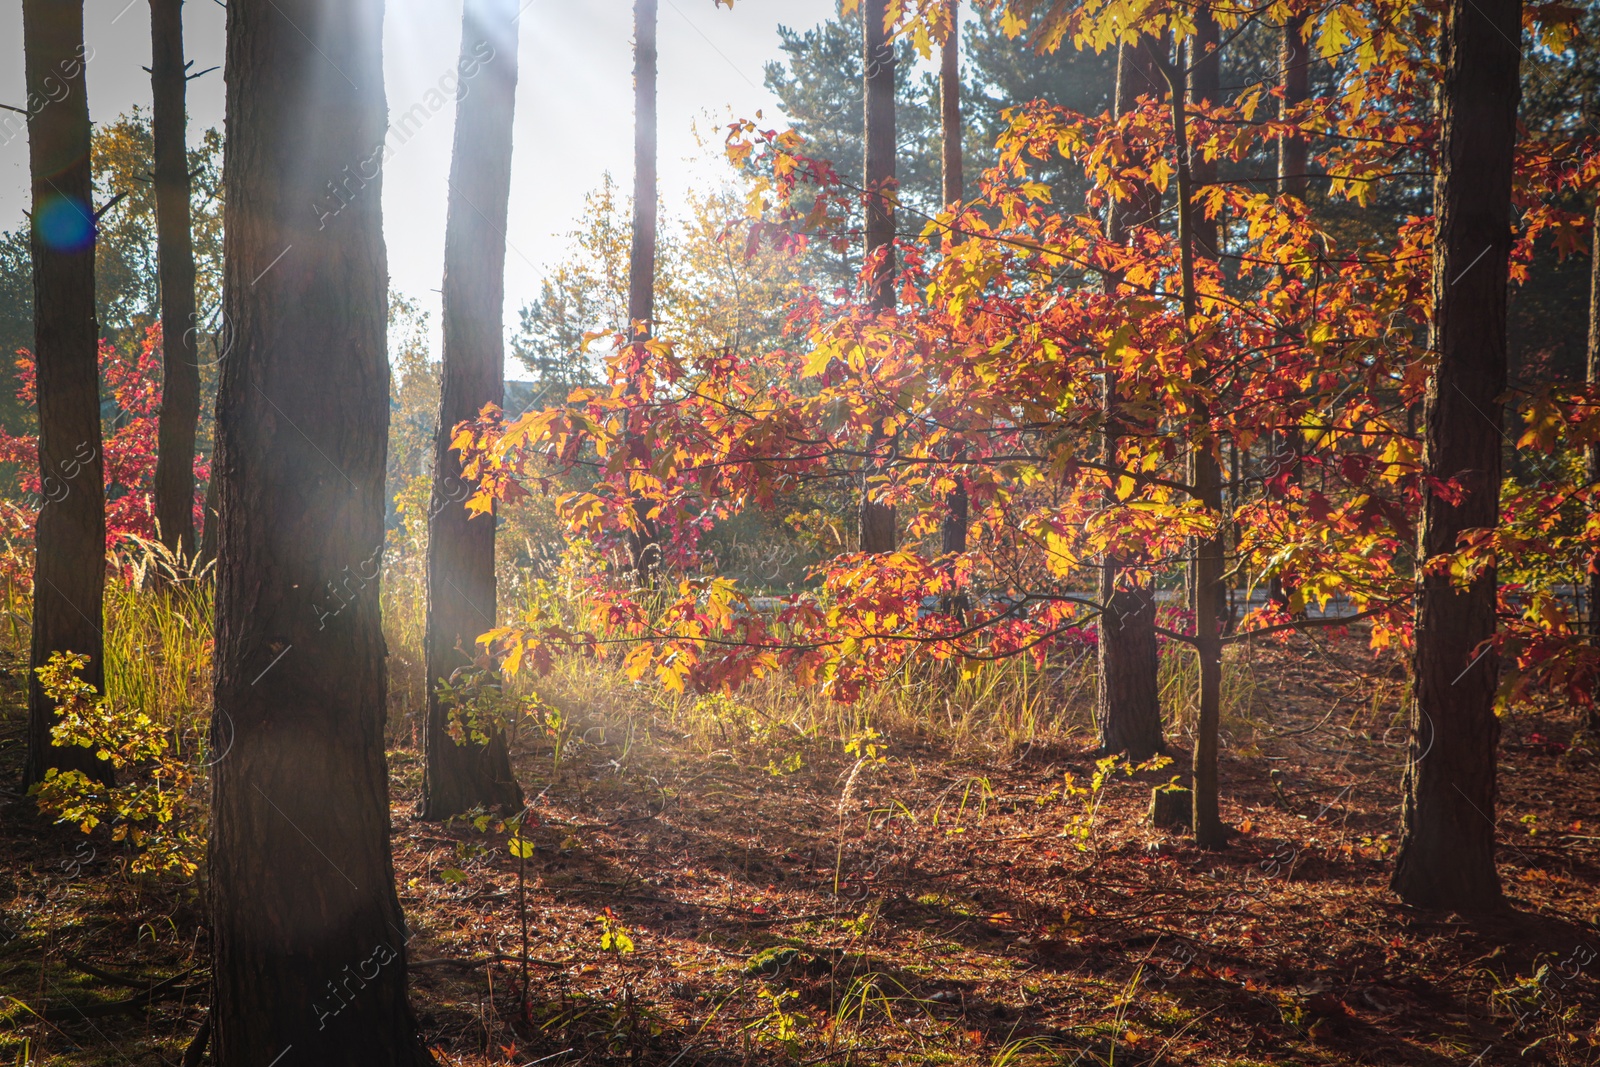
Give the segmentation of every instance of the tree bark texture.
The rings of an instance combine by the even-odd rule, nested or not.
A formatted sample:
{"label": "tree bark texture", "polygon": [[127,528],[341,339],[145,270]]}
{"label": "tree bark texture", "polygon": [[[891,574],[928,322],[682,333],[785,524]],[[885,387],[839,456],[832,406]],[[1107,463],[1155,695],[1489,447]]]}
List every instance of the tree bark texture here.
{"label": "tree bark texture", "polygon": [[[34,353],[37,371],[38,455],[42,501],[37,521],[30,668],[43,665],[52,653],[69,651],[90,657],[83,678],[104,692],[102,629],[106,539],[95,295],[95,233],[81,0],[24,0],[23,17],[32,210],[30,235],[34,293]],[[109,783],[112,769],[83,747],[54,745],[50,733],[58,715],[30,669],[26,784],[41,780],[49,769],[78,770]]]}
{"label": "tree bark texture", "polygon": [[[1123,754],[1136,761],[1146,760],[1164,749],[1158,684],[1159,656],[1155,630],[1155,602],[1148,588],[1127,586],[1118,580],[1124,565],[1115,556],[1107,556],[1102,563],[1100,597],[1103,608],[1098,639],[1096,719],[1101,751]],[[1135,109],[1140,95],[1162,96],[1164,84],[1148,50],[1132,44],[1119,47],[1114,105],[1118,118]],[[1106,237],[1114,243],[1125,243],[1132,227],[1153,224],[1160,211],[1160,192],[1151,184],[1143,184],[1125,201],[1112,201],[1107,210]],[[1116,467],[1123,422],[1115,372],[1108,365],[1102,389],[1103,411],[1102,456],[1109,467]],[[1115,292],[1122,280],[1117,274],[1105,276],[1107,292]],[[1116,505],[1114,492],[1107,491],[1107,507]]]}
{"label": "tree bark texture", "polygon": [[[1415,906],[1471,912],[1495,909],[1503,900],[1495,865],[1496,765],[1499,724],[1494,709],[1500,662],[1490,643],[1495,635],[1497,575],[1492,565],[1465,590],[1456,587],[1443,564],[1464,532],[1494,527],[1498,521],[1502,458],[1501,397],[1507,382],[1506,312],[1513,159],[1520,85],[1521,0],[1451,0],[1442,43],[1444,75],[1439,90],[1440,137],[1435,199],[1432,348],[1439,360],[1425,402],[1423,517],[1419,533],[1411,740],[1403,784],[1401,845],[1392,884],[1403,900]],[[1454,480],[1463,494],[1454,505],[1433,486]]]}
{"label": "tree bark texture", "polygon": [[195,555],[194,508],[195,487],[194,464],[200,401],[194,262],[190,210],[190,188],[186,144],[186,69],[183,50],[182,0],[151,0],[154,169],[163,354],[162,402],[159,419],[157,464],[154,477],[154,505],[161,543],[187,559]]}
{"label": "tree bark texture", "polygon": [[469,736],[459,745],[449,732],[450,704],[441,700],[435,687],[462,668],[471,671],[480,654],[475,638],[496,623],[495,514],[469,515],[464,504],[460,453],[450,446],[456,424],[476,417],[486,404],[503,404],[503,341],[504,267],[512,156],[514,103],[517,80],[517,3],[513,0],[465,0],[445,248],[442,382],[429,527],[426,656],[429,683],[423,818],[443,819],[476,807],[517,809],[523,797],[512,771],[503,732],[487,724],[488,744],[477,744]]}
{"label": "tree bark texture", "polygon": [[224,313],[230,330],[230,353],[221,366],[217,422],[220,513],[213,734],[234,742],[213,769],[209,867],[213,984],[213,1059],[223,1067],[267,1067],[275,1063],[418,1065],[433,1062],[417,1035],[406,995],[406,927],[394,887],[384,742],[386,680],[379,604],[389,372],[386,349],[387,273],[381,221],[381,179],[386,119],[381,57],[382,0],[230,0],[227,11]]}
{"label": "tree bark texture", "polygon": [[[869,308],[882,313],[893,313],[896,301],[894,281],[896,270],[894,239],[896,188],[895,56],[893,43],[885,25],[888,14],[888,0],[866,0],[862,5],[864,49],[864,127],[865,249],[869,270]],[[859,512],[859,539],[861,552],[892,552],[897,546],[895,508],[874,500],[871,485],[876,459],[870,457],[864,465]],[[868,452],[874,457],[885,442],[882,433],[871,433]]]}

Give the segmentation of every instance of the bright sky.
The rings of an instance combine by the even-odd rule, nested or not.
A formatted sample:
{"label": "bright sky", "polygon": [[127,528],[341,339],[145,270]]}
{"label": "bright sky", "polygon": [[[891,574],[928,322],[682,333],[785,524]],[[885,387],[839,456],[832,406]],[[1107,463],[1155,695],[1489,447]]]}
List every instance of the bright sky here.
{"label": "bright sky", "polygon": [[[537,294],[542,273],[558,261],[584,197],[609,169],[625,190],[632,187],[632,0],[525,0],[521,28],[512,200],[508,231],[506,326],[515,329],[517,308]],[[669,215],[686,188],[720,180],[719,126],[732,116],[775,115],[774,99],[761,87],[763,62],[779,56],[777,25],[809,27],[831,15],[835,0],[738,0],[731,11],[708,0],[660,0],[658,92],[661,192]],[[454,119],[453,103],[432,117],[386,164],[383,207],[392,287],[431,310],[436,347],[448,171]],[[148,6],[146,0],[85,0],[91,118],[108,122],[137,104],[150,107]],[[460,40],[461,0],[389,0],[384,41],[387,95],[391,116],[402,115],[455,67]],[[188,0],[185,6],[186,55],[199,70],[223,61],[225,10],[216,0]],[[25,135],[0,144],[0,230],[22,223],[29,189]],[[0,104],[25,105],[20,2],[0,5]],[[190,84],[190,139],[223,122],[223,84],[219,70]],[[697,144],[696,127],[710,139],[709,148]]]}

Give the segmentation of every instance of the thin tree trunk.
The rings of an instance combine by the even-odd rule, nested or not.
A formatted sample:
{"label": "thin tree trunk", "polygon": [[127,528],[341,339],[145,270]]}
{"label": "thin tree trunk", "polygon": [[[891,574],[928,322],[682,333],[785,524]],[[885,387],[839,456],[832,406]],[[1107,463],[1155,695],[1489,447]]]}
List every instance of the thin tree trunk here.
{"label": "thin tree trunk", "polygon": [[964,200],[964,188],[959,33],[959,0],[947,0],[949,30],[941,49],[941,64],[939,82],[941,125],[942,196],[946,207]]}
{"label": "thin tree trunk", "polygon": [[[1302,13],[1288,17],[1283,27],[1280,56],[1283,97],[1280,103],[1280,119],[1285,119],[1309,98],[1310,51],[1306,37],[1307,18]],[[1304,200],[1308,187],[1308,140],[1303,136],[1285,136],[1280,139],[1278,173],[1280,188],[1284,194]]]}
{"label": "thin tree trunk", "polygon": [[[1104,610],[1099,628],[1096,715],[1101,752],[1123,754],[1141,762],[1164,749],[1158,686],[1159,655],[1155,631],[1155,601],[1148,587],[1122,585],[1117,578],[1124,562],[1108,554],[1102,565],[1100,597]],[[1161,76],[1146,48],[1126,44],[1119,47],[1114,106],[1118,118],[1135,109],[1140,95],[1161,95]],[[1106,228],[1108,241],[1124,244],[1133,226],[1151,225],[1159,214],[1161,195],[1153,185],[1144,184],[1127,201],[1113,201],[1108,208]],[[1102,391],[1104,425],[1101,446],[1106,465],[1115,469],[1123,423],[1115,371],[1108,365]],[[1120,275],[1106,274],[1106,291],[1115,293],[1121,282]],[[1107,492],[1106,506],[1116,506],[1115,492]]]}
{"label": "thin tree trunk", "polygon": [[[1592,390],[1600,386],[1600,196],[1596,196],[1592,228],[1591,267],[1591,287],[1587,344],[1587,383]],[[1600,554],[1589,560],[1588,589],[1588,630],[1596,645],[1600,648]],[[1587,448],[1587,477],[1591,486],[1600,485],[1600,443]],[[1600,742],[1600,704],[1592,703],[1586,714],[1587,728],[1595,741]]]}
{"label": "thin tree trunk", "polygon": [[[896,303],[894,284],[896,265],[894,246],[896,179],[895,53],[885,23],[888,16],[888,0],[867,0],[862,5],[864,49],[864,186],[867,192],[865,210],[865,253],[871,272],[869,279],[869,308],[880,313],[892,313]],[[892,552],[897,544],[895,509],[874,500],[870,484],[878,450],[886,437],[877,429],[869,437],[869,458],[864,465],[859,514],[859,539],[861,552]]]}
{"label": "thin tree trunk", "polygon": [[[654,279],[657,243],[657,0],[635,0],[635,89],[634,194],[628,294],[629,334],[632,343],[641,344],[655,336]],[[638,528],[627,537],[632,577],[642,585],[650,583],[661,561],[658,525],[642,499],[634,505]],[[648,465],[651,459],[649,445],[642,435],[634,431],[627,441],[631,464]]]}
{"label": "thin tree trunk", "polygon": [[[31,249],[34,292],[34,353],[37,371],[38,455],[43,500],[37,520],[30,667],[41,667],[55,651],[88,655],[83,679],[104,692],[102,628],[106,541],[95,297],[95,233],[81,0],[25,0],[22,8],[27,99],[47,101],[42,107],[28,107],[29,152],[32,187]],[[28,744],[24,783],[40,781],[49,769],[78,770],[109,783],[112,769],[84,747],[53,745],[50,731],[58,716],[30,668]]]}
{"label": "thin tree trunk", "polygon": [[[959,0],[947,0],[949,27],[941,52],[941,65],[939,81],[941,124],[942,197],[947,209],[954,210],[964,199],[962,124],[959,47]],[[969,500],[964,478],[958,474],[955,487],[946,495],[946,514],[941,528],[943,554],[965,553],[967,545]]]}
{"label": "thin tree trunk", "polygon": [[463,667],[470,671],[480,654],[474,640],[496,622],[495,514],[470,515],[458,502],[462,471],[459,453],[450,446],[456,424],[475,417],[486,404],[503,404],[503,339],[504,267],[511,174],[514,102],[517,79],[516,0],[465,0],[459,69],[464,75],[458,93],[446,238],[443,292],[443,351],[440,416],[436,436],[428,557],[427,677],[430,681],[423,818],[443,819],[479,806],[516,809],[523,797],[511,768],[504,734],[492,724],[481,724],[490,740],[480,745],[469,736],[459,745],[449,731],[450,706],[441,701],[435,687]]}
{"label": "thin tree trunk", "polygon": [[[1497,574],[1492,564],[1466,590],[1457,589],[1441,558],[1456,551],[1460,534],[1498,525],[1502,462],[1501,399],[1507,380],[1506,303],[1511,227],[1511,188],[1520,82],[1521,19],[1521,0],[1452,0],[1446,11],[1440,103],[1439,167],[1435,188],[1432,348],[1439,362],[1428,387],[1425,412],[1423,520],[1420,528],[1411,736],[1402,794],[1402,841],[1391,886],[1410,905],[1470,912],[1494,909],[1503,902],[1495,863],[1496,765],[1499,724],[1493,708],[1500,663],[1491,643],[1496,629]],[[1464,492],[1455,504],[1433,487],[1454,480]]]}
{"label": "thin tree trunk", "polygon": [[[383,7],[380,0],[230,0],[227,12],[224,308],[232,350],[221,366],[217,420],[221,515],[216,603],[214,736],[232,735],[232,749],[213,769],[208,892],[213,974],[213,1058],[222,1067],[265,1067],[277,1063],[428,1065],[406,998],[406,925],[394,887],[384,743],[386,681],[379,605],[389,373],[386,351],[387,269],[380,210],[386,115],[381,56]],[[332,180],[347,197],[336,211],[323,210]]]}
{"label": "thin tree trunk", "polygon": [[154,477],[154,508],[161,542],[187,560],[194,555],[195,444],[200,406],[200,385],[195,326],[195,274],[190,215],[190,182],[187,164],[185,95],[187,75],[183,54],[182,0],[150,0],[152,27],[152,60],[154,167],[163,350],[162,404],[159,417],[157,464]]}
{"label": "thin tree trunk", "polygon": [[[1194,826],[1197,843],[1204,848],[1225,848],[1229,832],[1219,813],[1218,758],[1221,693],[1221,629],[1225,608],[1223,581],[1225,554],[1223,526],[1213,537],[1196,540],[1191,567],[1195,591],[1195,618],[1200,679],[1199,710],[1193,761],[1195,783]],[[1220,103],[1220,32],[1208,5],[1196,10],[1197,35],[1191,39],[1189,93],[1191,102],[1204,105]],[[1217,180],[1217,163],[1190,149],[1186,135],[1176,141],[1189,156],[1191,191],[1181,195],[1190,229],[1194,256],[1216,260],[1221,249],[1218,221],[1207,218],[1192,199]],[[1221,473],[1213,439],[1204,430],[1210,412],[1197,407],[1194,425],[1203,432],[1191,438],[1189,479],[1201,504],[1222,521]],[[1192,269],[1186,281],[1190,317],[1196,312]]]}
{"label": "thin tree trunk", "polygon": [[[1284,94],[1280,103],[1279,118],[1285,119],[1309,98],[1310,50],[1306,38],[1307,16],[1299,14],[1286,18],[1280,43],[1281,86]],[[1309,185],[1308,162],[1308,140],[1303,136],[1286,136],[1279,139],[1278,177],[1280,192],[1304,201]],[[1290,477],[1299,485],[1302,472],[1300,437],[1293,430],[1271,436],[1275,463],[1291,463]],[[1279,575],[1273,574],[1269,581],[1269,596],[1276,604],[1287,605],[1289,596]]]}
{"label": "thin tree trunk", "polygon": [[[1208,849],[1226,848],[1229,831],[1220,819],[1217,770],[1220,711],[1223,546],[1220,528],[1217,535],[1193,540],[1188,575],[1195,620],[1195,639],[1199,678],[1199,712],[1192,759],[1193,792],[1193,827],[1197,844]],[[1212,169],[1202,166],[1199,155],[1190,151],[1187,110],[1181,66],[1158,57],[1171,91],[1173,136],[1177,158],[1178,211],[1182,301],[1188,335],[1199,305],[1193,272],[1197,255],[1216,255],[1216,227],[1201,216],[1195,204],[1196,187]],[[1198,403],[1192,416],[1188,477],[1192,496],[1214,515],[1221,516],[1221,475],[1209,431],[1209,411]],[[1197,103],[1217,99],[1217,57],[1207,49],[1217,38],[1215,22],[1205,8],[1197,12],[1198,35],[1190,42],[1188,92]]]}
{"label": "thin tree trunk", "polygon": [[657,0],[635,0],[635,93],[634,190],[628,302],[630,330],[637,338],[648,339],[654,333],[654,278],[657,230]]}
{"label": "thin tree trunk", "polygon": [[[1189,74],[1188,79],[1189,102],[1194,105],[1214,105],[1221,102],[1220,79],[1220,28],[1208,4],[1202,4],[1195,9],[1196,34],[1188,43]],[[1209,218],[1202,209],[1193,205],[1190,212],[1195,255],[1212,260],[1218,259],[1221,246],[1218,220]],[[1217,160],[1205,158],[1204,153],[1186,148],[1189,152],[1191,176],[1195,196],[1203,195],[1218,180]]]}
{"label": "thin tree trunk", "polygon": [[215,462],[215,449],[213,449],[213,464],[208,478],[202,506],[202,527],[197,560],[197,570],[216,561],[217,535],[220,522],[218,510],[220,506],[218,491],[218,477]]}

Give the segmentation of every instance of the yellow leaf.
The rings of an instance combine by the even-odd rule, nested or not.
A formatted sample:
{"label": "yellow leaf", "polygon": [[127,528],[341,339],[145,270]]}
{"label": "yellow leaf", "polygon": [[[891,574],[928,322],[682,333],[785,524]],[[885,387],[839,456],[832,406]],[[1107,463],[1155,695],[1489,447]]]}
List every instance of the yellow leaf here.
{"label": "yellow leaf", "polygon": [[1173,171],[1171,166],[1164,157],[1160,157],[1152,164],[1150,172],[1151,183],[1162,193],[1166,192]]}

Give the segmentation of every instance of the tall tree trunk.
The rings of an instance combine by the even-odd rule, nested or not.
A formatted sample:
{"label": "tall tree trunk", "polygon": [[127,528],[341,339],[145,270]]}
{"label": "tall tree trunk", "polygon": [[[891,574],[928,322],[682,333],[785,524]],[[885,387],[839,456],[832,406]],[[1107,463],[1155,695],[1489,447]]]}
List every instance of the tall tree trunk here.
{"label": "tall tree trunk", "polygon": [[[630,342],[640,345],[655,336],[654,280],[657,239],[657,0],[635,0],[635,95],[634,192],[628,300]],[[638,528],[627,537],[632,575],[641,585],[650,583],[661,561],[658,525],[642,499],[634,505]],[[649,443],[637,432],[630,434],[627,443],[632,465],[650,465]]]}
{"label": "tall tree trunk", "polygon": [[195,308],[195,274],[190,215],[190,182],[187,164],[185,95],[187,75],[183,54],[182,0],[150,0],[152,27],[152,60],[154,168],[163,351],[162,404],[159,417],[157,464],[154,477],[154,505],[161,543],[187,559],[194,555],[195,442],[199,415],[200,389]]}
{"label": "tall tree trunk", "polygon": [[[1283,92],[1279,114],[1280,119],[1285,119],[1309,97],[1310,51],[1306,36],[1307,16],[1295,13],[1287,18],[1283,27],[1280,45],[1281,85]],[[1279,139],[1278,177],[1280,192],[1304,201],[1309,185],[1308,160],[1308,140],[1303,136],[1286,136]],[[1298,485],[1302,473],[1300,436],[1291,430],[1271,436],[1275,462],[1292,464],[1291,476]],[[1278,604],[1287,604],[1289,598],[1279,575],[1273,574],[1269,582],[1269,596]]]}
{"label": "tall tree trunk", "polygon": [[[869,308],[880,313],[892,313],[896,302],[894,236],[896,189],[895,55],[893,42],[886,28],[889,0],[867,0],[862,5],[864,52],[864,115],[865,254],[871,270],[869,278]],[[870,485],[877,452],[884,442],[884,435],[876,429],[869,437],[869,458],[864,464],[859,513],[859,539],[861,552],[893,552],[897,546],[897,533],[894,507],[874,501]]]}
{"label": "tall tree trunk", "polygon": [[[1503,900],[1494,858],[1498,721],[1493,709],[1500,661],[1491,644],[1496,628],[1497,574],[1492,564],[1467,590],[1457,589],[1440,558],[1456,551],[1460,534],[1497,525],[1501,482],[1501,396],[1507,380],[1506,304],[1511,225],[1511,186],[1520,82],[1521,19],[1521,0],[1450,0],[1442,43],[1444,73],[1439,92],[1440,136],[1435,198],[1432,348],[1439,361],[1425,398],[1423,517],[1420,532],[1410,749],[1403,783],[1402,840],[1391,886],[1409,905],[1467,911],[1491,910]],[[1456,504],[1432,487],[1453,480],[1464,490]]]}
{"label": "tall tree trunk", "polygon": [[[1587,384],[1593,389],[1600,386],[1600,195],[1596,195],[1592,225],[1591,268],[1591,286],[1587,343]],[[1589,560],[1587,597],[1588,603],[1588,630],[1596,645],[1600,648],[1600,554]],[[1587,477],[1591,486],[1600,485],[1600,443],[1587,448]],[[1600,742],[1600,704],[1591,704],[1587,712],[1587,727],[1593,741]]]}
{"label": "tall tree trunk", "polygon": [[941,133],[942,197],[947,207],[964,199],[964,188],[959,33],[959,0],[946,0],[949,27],[947,36],[941,47],[941,63],[939,81]]}
{"label": "tall tree trunk", "polygon": [[[1122,753],[1141,762],[1164,749],[1158,687],[1159,656],[1155,630],[1155,602],[1150,589],[1141,586],[1118,587],[1122,561],[1108,554],[1102,565],[1100,597],[1104,609],[1099,627],[1096,714],[1100,749],[1107,753]],[[1125,44],[1119,47],[1114,105],[1118,118],[1135,109],[1140,95],[1161,95],[1162,77],[1145,47]],[[1153,185],[1144,184],[1126,201],[1112,201],[1107,210],[1106,237],[1114,243],[1125,243],[1132,227],[1152,224],[1159,213],[1161,196]],[[1115,372],[1108,364],[1102,390],[1104,422],[1101,449],[1107,467],[1117,468],[1119,441],[1123,427]],[[1115,292],[1121,283],[1120,275],[1108,273],[1104,280],[1108,292]],[[1116,506],[1115,492],[1107,492],[1106,506]]]}
{"label": "tall tree trunk", "polygon": [[[28,108],[29,153],[32,182],[31,252],[33,268],[39,467],[43,500],[37,520],[30,666],[37,669],[55,652],[69,651],[90,657],[82,677],[98,689],[104,689],[102,624],[106,542],[95,297],[95,233],[81,0],[25,0],[22,11],[28,99],[49,101],[45,106]],[[109,783],[112,768],[81,746],[54,747],[50,733],[58,715],[30,668],[28,742],[25,783],[40,781],[49,769],[79,770]]]}
{"label": "tall tree trunk", "polygon": [[[417,1065],[433,1062],[418,1038],[406,996],[406,933],[393,879],[384,742],[386,680],[379,604],[389,373],[386,351],[387,270],[380,209],[386,114],[381,58],[382,0],[230,0],[227,13],[224,307],[232,348],[221,368],[217,419],[221,514],[216,605],[214,736],[230,732],[234,746],[213,769],[209,860],[213,1057],[221,1067],[267,1067],[292,1052],[293,1062]],[[320,210],[333,180],[349,198],[336,213]]]}
{"label": "tall tree trunk", "polygon": [[476,72],[470,84],[463,78],[458,95],[446,237],[443,295],[443,351],[440,416],[436,436],[428,557],[427,677],[430,681],[423,818],[443,819],[478,806],[517,808],[523,796],[513,774],[503,733],[486,723],[488,744],[477,744],[468,736],[458,745],[448,730],[451,706],[441,701],[435,687],[459,669],[471,670],[479,655],[474,638],[496,624],[495,514],[470,515],[459,502],[462,471],[459,453],[450,446],[456,424],[475,417],[486,404],[503,404],[503,330],[504,278],[517,66],[517,0],[465,0],[459,70]]}
{"label": "tall tree trunk", "polygon": [[[948,34],[942,46],[939,82],[941,125],[942,198],[947,208],[952,210],[964,200],[963,145],[959,49],[959,0],[947,0]],[[946,495],[946,513],[941,528],[942,552],[948,554],[965,553],[967,545],[969,500],[964,477],[957,475],[955,487]]]}
{"label": "tall tree trunk", "polygon": [[[1280,54],[1283,97],[1280,103],[1280,119],[1285,119],[1309,98],[1310,50],[1306,39],[1307,17],[1302,14],[1288,16],[1283,26]],[[1278,178],[1282,193],[1304,200],[1308,187],[1308,141],[1303,135],[1282,137],[1279,142]]]}
{"label": "tall tree trunk", "polygon": [[[1195,11],[1196,34],[1188,42],[1188,95],[1191,104],[1206,106],[1221,103],[1220,76],[1220,29],[1209,4],[1200,4]],[[1195,255],[1212,260],[1218,259],[1220,247],[1219,221],[1208,217],[1203,210],[1196,206],[1190,211]],[[1194,195],[1201,196],[1218,180],[1217,160],[1205,158],[1204,153],[1186,146],[1190,157],[1190,166]]]}
{"label": "tall tree trunk", "polygon": [[[1187,578],[1196,625],[1194,637],[1198,666],[1198,716],[1192,760],[1193,792],[1193,830],[1201,848],[1226,848],[1228,829],[1220,820],[1217,765],[1220,711],[1223,544],[1220,526],[1217,535],[1192,540]],[[1197,187],[1215,179],[1215,169],[1190,149],[1187,96],[1198,103],[1216,100],[1218,83],[1217,28],[1208,8],[1196,12],[1197,34],[1189,43],[1187,85],[1181,65],[1160,54],[1152,44],[1146,43],[1169,85],[1176,160],[1182,303],[1187,336],[1198,308],[1194,271],[1196,256],[1215,256],[1217,245],[1216,225],[1203,217],[1195,202]],[[1221,476],[1209,428],[1209,410],[1197,403],[1191,422],[1188,477],[1192,496],[1212,513],[1221,516]]]}
{"label": "tall tree trunk", "polygon": [[[1199,673],[1199,712],[1193,755],[1195,837],[1201,848],[1225,848],[1229,832],[1220,817],[1218,771],[1221,689],[1221,626],[1225,610],[1223,527],[1214,536],[1194,541],[1190,569],[1195,601],[1195,619]],[[1216,162],[1191,149],[1186,131],[1175,141],[1189,158],[1190,192],[1179,191],[1183,206],[1180,217],[1189,226],[1190,238],[1183,240],[1194,256],[1216,260],[1221,246],[1218,221],[1207,218],[1193,199],[1217,179]],[[1194,104],[1220,103],[1220,31],[1208,5],[1196,10],[1197,33],[1190,41],[1189,97]],[[1221,472],[1213,439],[1206,428],[1210,412],[1198,406],[1194,416],[1197,433],[1191,435],[1189,479],[1198,501],[1221,521],[1222,515]],[[1186,312],[1191,318],[1197,311],[1192,266],[1185,270]]]}
{"label": "tall tree trunk", "polygon": [[631,333],[637,338],[648,339],[654,332],[654,281],[657,229],[657,0],[635,0],[635,117],[632,240],[629,265],[628,309]]}

